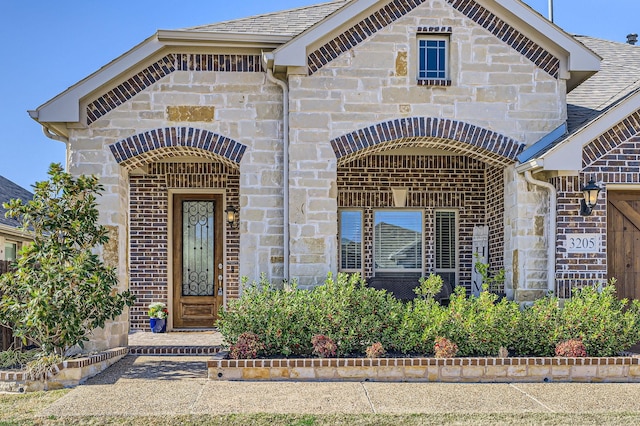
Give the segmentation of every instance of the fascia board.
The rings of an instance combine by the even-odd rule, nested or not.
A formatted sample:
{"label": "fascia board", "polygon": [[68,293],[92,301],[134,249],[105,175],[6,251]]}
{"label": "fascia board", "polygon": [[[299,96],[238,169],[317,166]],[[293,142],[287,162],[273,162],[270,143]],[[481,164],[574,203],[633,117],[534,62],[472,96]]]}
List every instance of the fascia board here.
{"label": "fascia board", "polygon": [[24,231],[18,228],[12,227],[4,224],[0,224],[0,234],[8,235],[15,238],[19,239],[23,241],[29,240],[33,240],[33,234],[29,232]]}
{"label": "fascia board", "polygon": [[159,30],[156,34],[141,43],[89,76],[29,113],[32,118],[41,123],[61,123],[65,122],[74,123],[80,121],[80,100],[100,87],[108,83],[165,47],[174,45],[187,46],[232,46],[266,48],[274,49],[292,38],[287,36],[225,33]]}
{"label": "fascia board", "polygon": [[595,72],[600,70],[600,63],[602,58],[590,50],[559,27],[545,18],[528,6],[517,0],[493,0],[493,1],[517,16],[525,23],[533,29],[547,38],[560,48],[568,53],[568,71],[590,71]]}
{"label": "fascia board", "polygon": [[274,64],[277,66],[291,66],[295,67],[299,66],[303,67],[307,65],[306,51],[307,47],[328,34],[332,34],[344,24],[380,1],[381,0],[357,0],[351,2],[294,38],[286,44],[275,50],[274,55]]}
{"label": "fascia board", "polygon": [[544,160],[545,170],[582,170],[582,150],[584,146],[608,131],[617,124],[622,121],[630,115],[640,110],[640,92],[638,92],[600,116],[576,132],[571,135],[561,143],[540,157]]}
{"label": "fascia board", "polygon": [[291,40],[291,36],[276,35],[270,34],[242,33],[210,32],[200,31],[160,30],[157,33],[158,40],[166,45],[178,45],[182,46],[189,45],[226,46],[251,47],[263,48],[268,47],[275,48]]}
{"label": "fascia board", "polygon": [[164,45],[157,40],[158,36],[154,35],[84,79],[77,83],[39,107],[34,111],[30,111],[31,117],[41,123],[58,122],[80,122],[80,100],[87,95],[103,85],[111,81],[121,74],[129,70],[140,62],[162,49]]}

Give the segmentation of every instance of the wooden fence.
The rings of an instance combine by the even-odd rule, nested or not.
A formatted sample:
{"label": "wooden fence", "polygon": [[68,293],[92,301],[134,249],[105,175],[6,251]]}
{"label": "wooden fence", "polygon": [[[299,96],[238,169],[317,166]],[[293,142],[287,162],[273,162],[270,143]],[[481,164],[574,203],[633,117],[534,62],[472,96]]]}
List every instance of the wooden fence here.
{"label": "wooden fence", "polygon": [[[0,326],[0,350],[4,351],[8,349],[14,341],[14,339],[10,328]],[[0,274],[3,274],[12,270],[12,261],[4,261],[0,260]]]}

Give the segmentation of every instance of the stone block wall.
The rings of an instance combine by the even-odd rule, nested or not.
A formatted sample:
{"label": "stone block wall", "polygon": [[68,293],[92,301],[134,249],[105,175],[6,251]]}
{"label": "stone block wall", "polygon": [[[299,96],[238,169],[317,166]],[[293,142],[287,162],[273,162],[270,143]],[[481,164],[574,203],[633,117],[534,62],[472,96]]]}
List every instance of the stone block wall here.
{"label": "stone block wall", "polygon": [[[73,174],[95,174],[100,176],[106,192],[99,198],[101,223],[117,228],[118,239],[117,252],[113,257],[118,267],[121,291],[130,287],[129,262],[130,253],[143,264],[141,248],[135,253],[128,240],[130,184],[135,191],[146,186],[160,204],[152,209],[155,216],[166,210],[166,197],[159,194],[168,187],[165,180],[156,175],[144,175],[151,164],[174,158],[176,162],[223,162],[230,167],[241,158],[242,178],[239,173],[228,175],[227,185],[236,189],[226,194],[226,202],[240,207],[241,228],[234,231],[227,244],[227,282],[235,283],[235,287],[228,287],[227,297],[237,297],[240,291],[237,285],[241,274],[257,279],[261,271],[276,279],[282,279],[282,94],[280,88],[268,82],[260,62],[260,53],[234,55],[207,52],[197,53],[164,52],[143,69],[81,104],[87,126],[75,126],[71,129],[68,163]],[[129,327],[127,313],[103,330],[97,330],[91,344],[98,349],[126,344]],[[166,289],[143,283],[138,304],[132,311],[133,327],[143,327],[143,304],[152,297],[166,297]],[[160,259],[153,274],[161,274],[166,265],[166,243],[155,233],[153,242],[158,244],[149,252]],[[214,134],[218,145],[207,150],[191,143],[190,136],[197,133],[203,138]],[[141,266],[136,279],[166,281],[166,274],[162,277],[148,275]],[[130,159],[116,158],[111,148],[117,145],[134,156]],[[263,189],[269,204],[247,201]],[[241,250],[257,255],[241,264],[237,256]],[[168,132],[177,130],[179,140],[166,144]],[[227,150],[230,141],[235,148],[241,148],[243,156]],[[152,151],[131,152],[137,145]],[[266,222],[272,241],[264,237]],[[193,182],[195,188],[206,186],[206,182]],[[159,230],[167,224],[158,222]]]}
{"label": "stone block wall", "polygon": [[[317,278],[337,269],[336,261],[330,253],[336,253],[337,218],[335,201],[337,169],[336,151],[326,143],[350,134],[365,135],[381,123],[393,123],[402,118],[416,118],[449,120],[491,130],[520,143],[532,144],[562,123],[566,116],[564,101],[565,86],[554,71],[548,72],[545,64],[536,65],[522,52],[491,34],[486,18],[480,20],[458,1],[428,0],[401,6],[392,1],[388,8],[398,7],[385,26],[376,27],[375,19],[367,19],[340,34],[311,46],[310,75],[290,75],[291,140],[290,159],[291,178],[290,215],[291,233],[293,240],[291,259],[291,274],[307,284],[317,284]],[[450,86],[433,86],[417,84],[417,33],[427,28],[450,28]],[[487,152],[451,141],[440,144],[436,148],[483,158]],[[302,254],[311,254],[319,258],[315,263],[302,262]],[[360,39],[354,33],[366,29],[373,34]],[[397,146],[392,141],[378,150],[390,149]],[[494,241],[492,255],[498,259],[497,246]],[[311,225],[314,236],[306,236]],[[500,163],[505,157],[492,159]],[[477,3],[469,1],[469,5],[476,7]],[[492,208],[499,215],[498,206]]]}

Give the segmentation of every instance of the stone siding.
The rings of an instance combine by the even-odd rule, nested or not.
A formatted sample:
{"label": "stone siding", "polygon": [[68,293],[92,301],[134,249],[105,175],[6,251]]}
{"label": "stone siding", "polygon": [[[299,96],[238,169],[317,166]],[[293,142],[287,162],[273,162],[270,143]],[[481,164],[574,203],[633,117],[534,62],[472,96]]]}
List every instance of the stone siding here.
{"label": "stone siding", "polygon": [[[329,54],[310,75],[289,75],[290,93],[290,225],[292,241],[291,273],[307,286],[319,283],[328,271],[337,272],[336,245],[337,225],[336,202],[337,190],[335,185],[338,167],[353,156],[370,154],[373,146],[379,151],[401,147],[432,147],[507,168],[521,144],[530,145],[564,122],[566,117],[565,98],[565,83],[537,66],[518,50],[493,35],[493,17],[483,11],[473,14],[466,7],[476,2],[432,0],[419,3],[421,7],[405,7],[408,2],[390,2],[405,10],[372,32],[365,24],[352,27],[369,33],[347,49],[338,48],[339,54]],[[450,87],[421,86],[417,82],[417,40],[418,28],[450,28]],[[393,129],[414,129],[416,120],[442,122],[451,131],[433,138],[429,132],[404,135],[393,133]],[[322,52],[344,40],[340,35],[336,41],[326,40],[312,47],[312,52]],[[514,202],[504,214],[516,222],[520,207]],[[499,244],[493,244],[492,258],[501,259],[495,253]],[[491,134],[503,141],[497,149]],[[304,261],[310,253],[317,262]],[[392,129],[389,139],[385,133],[385,126]],[[506,147],[510,144],[516,148],[513,155]],[[505,245],[505,253],[518,248]],[[516,238],[508,241],[517,245],[523,243]],[[526,46],[528,42],[522,39],[517,45]]]}
{"label": "stone siding", "polygon": [[[88,127],[71,127],[68,160],[72,174],[97,174],[105,188],[104,195],[99,198],[100,222],[118,229],[118,253],[109,257],[117,262],[121,291],[130,287],[130,257],[136,258],[137,266],[132,270],[145,282],[155,278],[155,284],[146,284],[135,290],[140,298],[132,313],[132,327],[145,328],[144,304],[147,300],[167,297],[166,256],[167,246],[166,237],[161,237],[167,218],[162,219],[156,216],[166,210],[166,189],[175,184],[158,175],[148,174],[150,165],[173,158],[176,163],[220,163],[237,169],[226,182],[232,190],[225,194],[227,204],[240,207],[240,226],[227,241],[227,286],[226,298],[238,297],[240,275],[257,278],[262,271],[277,281],[283,278],[282,237],[283,229],[282,192],[282,93],[279,87],[268,82],[259,59],[259,53],[239,55],[177,52],[156,57],[151,66],[140,70],[132,77],[85,101],[82,107],[87,114]],[[159,226],[155,233],[150,229],[153,245],[147,251],[158,263],[144,265],[144,253],[138,247],[130,253],[129,218],[134,215],[129,211],[130,185],[147,185],[158,205],[148,206]],[[129,326],[126,312],[115,322],[96,332],[90,344],[92,350],[125,345]],[[192,121],[193,114],[175,115],[171,107],[183,112],[198,111],[213,112],[213,119]],[[193,188],[205,188],[215,185],[210,176],[198,181],[191,174]],[[238,258],[243,242],[247,255],[243,263]],[[268,199],[268,204],[258,202],[261,196]]]}

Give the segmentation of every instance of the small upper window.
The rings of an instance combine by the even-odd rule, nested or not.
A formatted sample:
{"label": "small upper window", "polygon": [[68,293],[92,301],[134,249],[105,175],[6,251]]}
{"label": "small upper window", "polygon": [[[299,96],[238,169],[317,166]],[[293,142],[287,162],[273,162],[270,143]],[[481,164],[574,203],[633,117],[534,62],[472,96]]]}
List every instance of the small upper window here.
{"label": "small upper window", "polygon": [[418,79],[423,80],[433,79],[444,80],[447,78],[447,61],[449,46],[448,40],[444,37],[425,36],[418,39],[418,46],[420,54],[420,62],[418,72]]}
{"label": "small upper window", "polygon": [[450,85],[449,72],[449,35],[418,35],[418,47],[419,55],[417,76],[419,84],[428,85]]}

